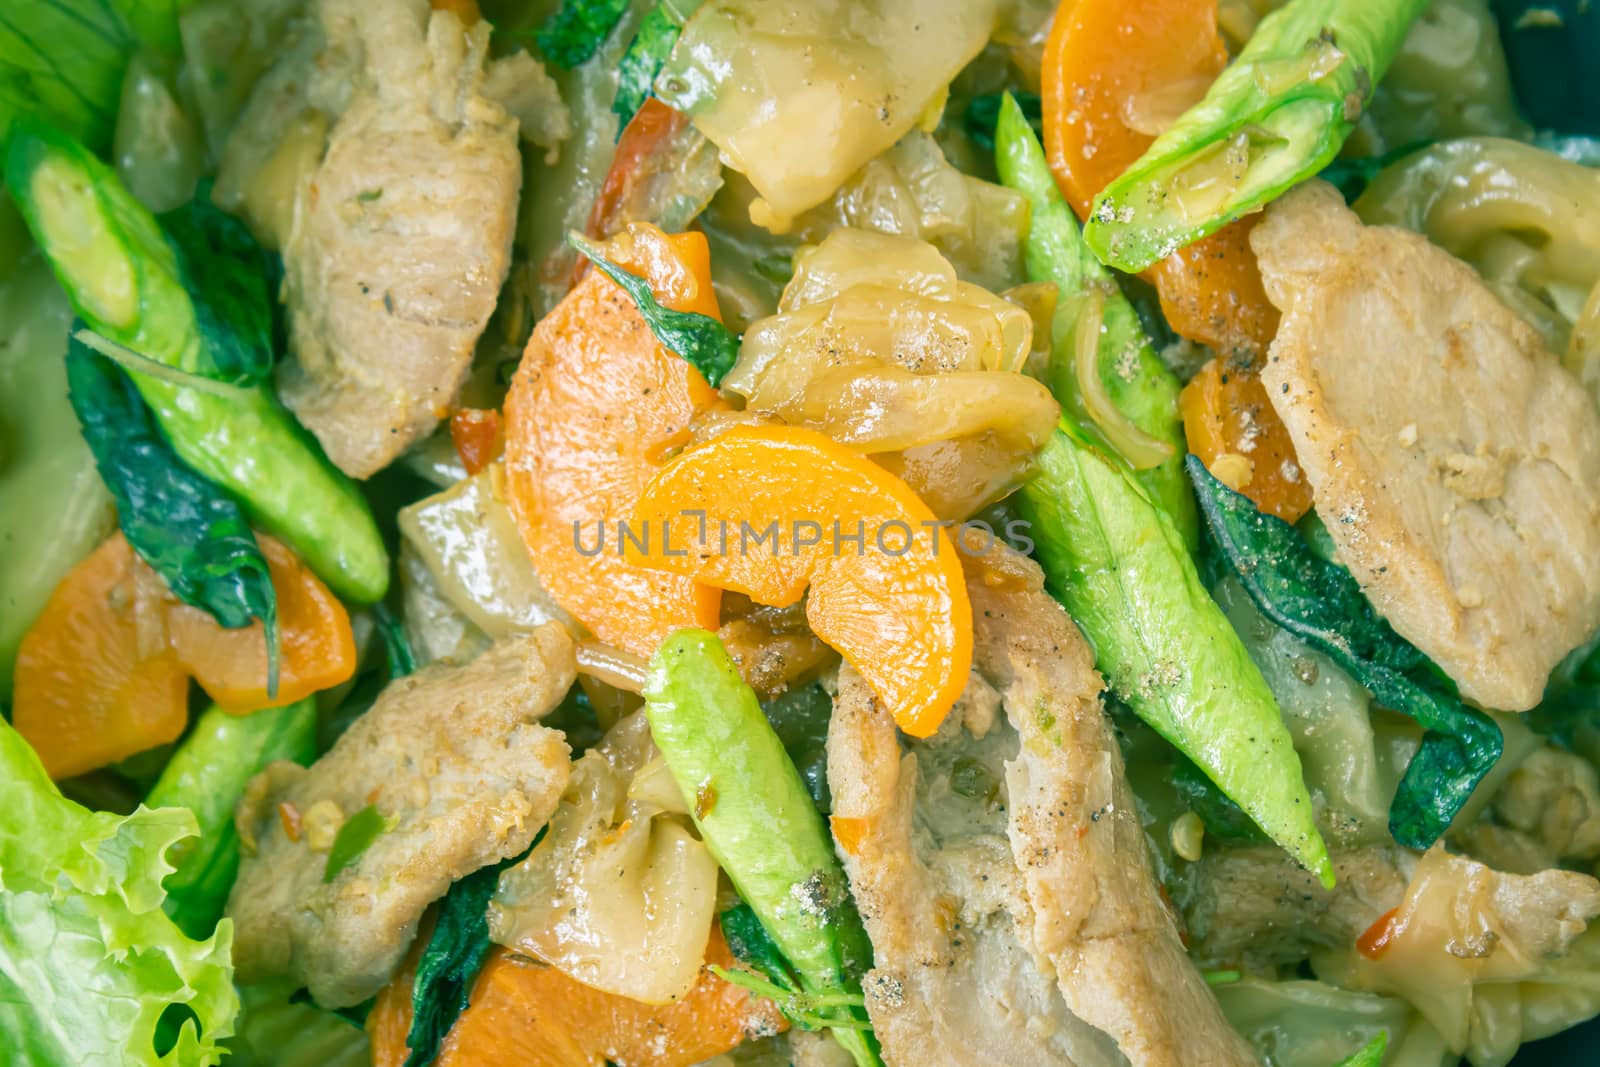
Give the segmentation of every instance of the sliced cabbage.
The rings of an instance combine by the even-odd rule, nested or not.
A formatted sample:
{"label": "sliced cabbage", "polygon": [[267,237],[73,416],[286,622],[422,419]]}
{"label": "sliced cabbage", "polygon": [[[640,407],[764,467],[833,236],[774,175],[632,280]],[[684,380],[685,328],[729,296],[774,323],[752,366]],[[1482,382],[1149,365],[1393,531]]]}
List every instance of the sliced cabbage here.
{"label": "sliced cabbage", "polygon": [[420,667],[436,661],[466,663],[490,647],[491,639],[447,599],[433,574],[414,548],[402,541],[399,554],[398,567],[402,587],[405,636]]}
{"label": "sliced cabbage", "polygon": [[863,165],[889,148],[930,113],[935,119],[949,85],[961,68],[981,50],[998,24],[998,0],[939,0],[911,5],[893,0],[817,0],[802,4],[763,3],[758,0],[708,0],[689,21],[654,87],[664,103],[686,113],[720,150],[726,162],[751,180],[763,198],[751,204],[751,219],[778,232],[786,228],[794,216],[823,202]]}
{"label": "sliced cabbage", "polygon": [[1011,488],[1034,453],[1053,431],[1060,409],[1043,385],[1021,373],[1031,348],[1033,323],[1026,310],[958,277],[952,265],[933,246],[919,240],[845,228],[800,255],[776,315],[753,324],[745,334],[739,362],[722,384],[745,398],[749,410],[774,414],[788,423],[812,427],[870,454],[897,454],[885,464],[906,479],[941,517],[962,519]]}
{"label": "sliced cabbage", "polygon": [[530,631],[553,619],[571,625],[570,618],[543,589],[509,508],[503,462],[497,461],[452,487],[400,510],[398,520],[403,543],[427,569],[443,599],[493,640]]}
{"label": "sliced cabbage", "polygon": [[815,244],[841,225],[920,239],[933,244],[954,266],[961,278],[997,292],[1024,282],[1023,250],[1031,214],[1025,197],[1014,190],[965,174],[947,160],[937,141],[925,131],[914,129],[887,151],[868,162],[825,203],[796,220],[794,230],[802,240]]}
{"label": "sliced cabbage", "polygon": [[1600,927],[1587,930],[1590,920],[1600,913],[1600,881],[1575,872],[1553,869],[1529,876],[1501,873],[1436,846],[1419,861],[1404,900],[1389,920],[1385,939],[1373,959],[1353,949],[1313,952],[1312,963],[1318,977],[1350,989],[1404,997],[1437,1029],[1453,1052],[1466,1055],[1476,1067],[1504,1067],[1522,1042],[1550,1035],[1600,1012]]}
{"label": "sliced cabbage", "polygon": [[1250,1041],[1268,1067],[1329,1067],[1360,1048],[1381,1032],[1389,1034],[1386,1067],[1437,1067],[1456,1058],[1446,1049],[1442,1037],[1404,1001],[1396,997],[1350,991],[1323,982],[1308,980],[1275,981],[1249,978],[1215,987],[1216,996],[1231,1025]]}
{"label": "sliced cabbage", "polygon": [[[1489,0],[1438,0],[1412,25],[1399,53],[1377,88],[1367,116],[1352,139],[1356,148],[1375,154],[1432,139],[1472,136],[1523,137],[1530,131],[1515,109],[1506,58]],[[1376,134],[1376,143],[1363,143],[1362,134]]]}
{"label": "sliced cabbage", "polygon": [[642,711],[617,722],[601,743],[575,762],[568,788],[541,841],[525,860],[504,872],[489,911],[491,940],[538,958],[586,985],[648,1003],[666,1003],[688,994],[699,974],[716,909],[718,868],[708,849],[691,831],[687,811],[655,748]]}
{"label": "sliced cabbage", "polygon": [[1354,205],[1367,224],[1392,223],[1420,232],[1473,265],[1502,298],[1540,330],[1552,351],[1600,397],[1600,169],[1587,168],[1543,149],[1506,139],[1483,137],[1444,142],[1405,157],[1381,171]]}
{"label": "sliced cabbage", "polygon": [[1294,740],[1319,817],[1319,824],[1335,843],[1347,845],[1388,841],[1388,810],[1398,780],[1387,760],[1380,759],[1366,691],[1328,658],[1315,651],[1261,615],[1237,579],[1230,575],[1217,585],[1214,594],[1277,699]]}

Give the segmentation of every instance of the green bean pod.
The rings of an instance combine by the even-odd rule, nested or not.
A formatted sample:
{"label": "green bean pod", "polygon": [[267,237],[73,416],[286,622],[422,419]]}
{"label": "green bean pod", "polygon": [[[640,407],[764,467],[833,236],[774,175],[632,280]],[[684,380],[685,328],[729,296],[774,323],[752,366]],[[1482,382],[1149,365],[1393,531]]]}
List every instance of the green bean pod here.
{"label": "green bean pod", "polygon": [[243,387],[207,380],[202,373],[203,344],[192,301],[181,279],[175,255],[153,215],[136,201],[107,166],[69,136],[36,119],[16,122],[5,158],[5,181],[78,314],[99,334],[150,363],[146,370],[124,364],[173,448],[189,466],[236,496],[254,523],[285,541],[339,594],[360,602],[377,601],[387,589],[390,561],[375,522],[355,484],[334,468],[265,384]]}
{"label": "green bean pod", "polygon": [[[681,630],[669,637],[652,656],[644,692],[652,735],[684,797],[703,840],[809,993],[860,993],[859,976],[871,963],[871,945],[848,899],[847,881],[832,848],[831,837],[796,769],[762,711],[755,693],[745,684],[718,637],[703,630]],[[861,1031],[835,1027],[834,1035],[863,1064],[878,1064],[878,1057]]]}
{"label": "green bean pod", "polygon": [[[1198,521],[1195,501],[1182,466],[1186,443],[1178,402],[1182,384],[1156,353],[1135,310],[1110,273],[1087,246],[1077,222],[1051,174],[1043,149],[1016,100],[1008,93],[1001,100],[995,133],[995,161],[1002,184],[1023,194],[1033,208],[1024,252],[1028,281],[1055,283],[1059,296],[1052,324],[1051,357],[1044,378],[1053,395],[1080,427],[1099,436],[1105,445],[1138,468],[1135,476],[1165,509],[1190,549],[1198,547]],[[1102,426],[1084,397],[1076,360],[1077,335],[1092,298],[1099,301],[1102,322],[1095,365],[1098,386],[1119,414],[1145,438],[1141,441],[1122,441],[1116,426]]]}
{"label": "green bean pod", "polygon": [[184,807],[195,814],[200,833],[173,846],[167,857],[176,869],[163,880],[167,891],[166,910],[184,931],[194,937],[208,937],[222,913],[240,863],[239,840],[233,819],[235,805],[250,779],[272,761],[287,759],[306,765],[315,755],[316,716],[314,701],[307,699],[282,707],[235,715],[214,706],[205,712],[171,758],[145,800],[148,807]]}
{"label": "green bean pod", "polygon": [[1096,664],[1119,699],[1190,759],[1269,836],[1330,888],[1335,877],[1327,849],[1315,822],[1299,759],[1274,697],[1235,631],[1206,589],[1170,517],[1129,475],[1064,423],[1063,427],[1039,455],[1036,473],[1018,493],[1018,509],[1027,521],[1050,592],[1063,604],[1094,647]]}
{"label": "green bean pod", "polygon": [[1371,99],[1374,88],[1396,56],[1414,20],[1429,6],[1429,0],[1293,0],[1263,19],[1238,57],[1223,71],[1202,99],[1154,142],[1142,157],[1098,195],[1084,237],[1101,261],[1134,273],[1253,211],[1332,162]]}

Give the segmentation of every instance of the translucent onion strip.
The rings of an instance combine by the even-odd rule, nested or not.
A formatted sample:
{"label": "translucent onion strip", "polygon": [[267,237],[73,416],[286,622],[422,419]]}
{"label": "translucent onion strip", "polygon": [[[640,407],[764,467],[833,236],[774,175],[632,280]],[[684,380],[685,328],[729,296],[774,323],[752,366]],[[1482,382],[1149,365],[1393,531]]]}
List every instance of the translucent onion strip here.
{"label": "translucent onion strip", "polygon": [[642,693],[647,665],[643,659],[609,645],[594,641],[584,641],[577,646],[576,657],[579,671],[614,688],[634,693]]}

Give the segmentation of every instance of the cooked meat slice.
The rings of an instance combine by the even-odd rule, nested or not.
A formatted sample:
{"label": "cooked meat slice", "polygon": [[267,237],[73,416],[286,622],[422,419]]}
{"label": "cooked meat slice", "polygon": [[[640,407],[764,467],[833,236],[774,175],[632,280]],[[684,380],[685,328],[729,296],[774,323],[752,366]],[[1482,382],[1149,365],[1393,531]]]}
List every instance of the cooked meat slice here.
{"label": "cooked meat slice", "polygon": [[1209,965],[1265,970],[1302,961],[1314,947],[1348,948],[1370,925],[1402,900],[1417,857],[1395,845],[1375,845],[1332,852],[1338,884],[1329,891],[1278,848],[1266,846],[1212,850],[1187,868],[1187,880],[1179,895],[1194,957]]}
{"label": "cooked meat slice", "polygon": [[456,397],[507,273],[521,176],[516,122],[482,91],[489,25],[481,22],[468,31],[451,12],[430,13],[427,0],[322,0],[317,9],[331,51],[356,58],[349,102],[330,131],[326,153],[299,193],[284,256],[293,355],[279,369],[279,393],[340,468],[357,478],[370,476],[431,430]]}
{"label": "cooked meat slice", "polygon": [[1524,710],[1538,702],[1552,666],[1600,626],[1600,411],[1528,324],[1498,300],[1471,268],[1417,234],[1388,227],[1364,227],[1331,186],[1313,181],[1278,200],[1251,234],[1268,294],[1284,315],[1261,377],[1291,437],[1339,556],[1389,623],[1454,677],[1464,695],[1492,709]]}
{"label": "cooked meat slice", "polygon": [[[829,774],[835,831],[848,845],[842,856],[856,902],[874,947],[875,967],[864,979],[867,1010],[891,1067],[1045,1067],[1051,1065],[1086,1067],[1124,1063],[1110,1040],[1067,1010],[1045,960],[1031,946],[1032,913],[1006,837],[1003,760],[1016,748],[1016,734],[1001,724],[979,741],[967,734],[954,713],[939,734],[902,755],[892,720],[852,668],[843,666],[828,737]],[[968,693],[985,688],[975,678]]]}
{"label": "cooked meat slice", "polygon": [[962,703],[935,737],[902,753],[891,721],[851,669],[842,667],[827,749],[835,822],[846,868],[874,948],[876,967],[865,984],[869,1013],[891,1063],[967,1064],[1020,1063],[1253,1064],[1254,1056],[1226,1022],[1204,981],[1189,963],[1155,880],[1119,751],[1100,707],[1101,682],[1084,641],[1058,606],[1043,593],[1037,568],[1011,557],[1002,569],[976,575],[969,585],[977,631],[976,670]]}
{"label": "cooked meat slice", "polygon": [[[235,922],[234,959],[241,982],[284,974],[307,986],[323,1007],[348,1006],[370,997],[389,979],[408,947],[424,909],[455,880],[481,867],[526,850],[557,804],[569,776],[568,749],[560,734],[536,722],[559,702],[575,680],[574,646],[564,627],[552,622],[531,634],[498,643],[466,666],[432,666],[392,684],[323,757],[309,768],[275,762],[253,780],[235,813],[245,856],[226,911]],[[331,881],[324,881],[329,849],[340,824],[370,805],[387,821],[387,828]]]}
{"label": "cooked meat slice", "polygon": [[968,585],[975,621],[975,668],[1000,691],[1006,713],[1021,738],[1015,759],[1007,765],[1011,844],[1032,905],[1034,943],[1052,961],[1066,1002],[1074,1013],[1111,1035],[1132,1064],[1254,1064],[1254,1056],[1225,1020],[1212,993],[1188,959],[1172,917],[1161,898],[1119,748],[1100,704],[1103,682],[1095,670],[1091,650],[1065,612],[1042,591],[1042,575],[1031,565],[1004,583],[979,575]]}

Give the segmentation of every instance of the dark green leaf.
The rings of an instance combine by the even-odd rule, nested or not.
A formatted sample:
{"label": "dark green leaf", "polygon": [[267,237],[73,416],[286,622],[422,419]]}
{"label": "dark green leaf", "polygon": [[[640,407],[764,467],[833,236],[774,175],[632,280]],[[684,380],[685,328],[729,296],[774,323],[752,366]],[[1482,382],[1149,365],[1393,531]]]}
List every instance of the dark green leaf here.
{"label": "dark green leaf", "polygon": [[1223,793],[1192,761],[1178,754],[1169,779],[1191,811],[1200,817],[1208,833],[1224,844],[1235,845],[1265,844],[1271,841],[1238,805]]}
{"label": "dark green leaf", "polygon": [[394,680],[413,673],[417,668],[416,660],[403,627],[384,604],[380,602],[373,609],[376,626],[383,641],[387,666],[390,680]]}
{"label": "dark green leaf", "polygon": [[768,935],[754,911],[748,904],[742,902],[720,914],[721,930],[733,956],[742,963],[760,972],[776,985],[787,990],[795,990],[799,988],[781,952]]}
{"label": "dark green leaf", "polygon": [[1408,715],[1425,728],[1422,743],[1403,776],[1390,812],[1390,831],[1401,845],[1424,850],[1437,840],[1501,753],[1504,741],[1499,727],[1487,716],[1462,704],[1437,668],[1418,650],[1396,634],[1371,606],[1348,571],[1317,556],[1292,526],[1258,510],[1253,503],[1216,480],[1192,454],[1186,461],[1211,537],[1264,616],[1329,656],[1371,692],[1379,704]]}
{"label": "dark green leaf", "polygon": [[159,432],[137,389],[121,370],[78,340],[75,326],[67,354],[68,395],[102,477],[116,499],[120,525],[130,544],[161,576],[173,593],[186,603],[205,609],[222,627],[236,629],[262,619],[267,635],[269,693],[276,690],[277,652],[276,601],[268,567],[242,510],[228,494],[183,464]]}
{"label": "dark green leaf", "polygon": [[159,218],[176,256],[180,277],[194,306],[202,352],[195,373],[231,384],[252,384],[269,378],[274,356],[274,300],[268,283],[274,270],[272,258],[256,241],[241,221],[211,204],[206,187],[188,204]]}
{"label": "dark green leaf", "polygon": [[[995,133],[1001,106],[1005,93],[996,92],[976,96],[969,102],[962,119],[963,128],[969,136],[986,150],[993,151],[995,144]],[[1029,125],[1037,136],[1042,137],[1042,104],[1040,95],[1028,92],[1012,93]]]}
{"label": "dark green leaf", "polygon": [[328,852],[323,879],[324,883],[331,883],[347,867],[354,862],[385,832],[390,828],[390,823],[374,805],[370,804],[343,821]]}
{"label": "dark green leaf", "polygon": [[628,8],[628,0],[562,0],[560,7],[537,31],[536,40],[545,57],[558,66],[568,69],[574,68],[592,57],[606,37]]}
{"label": "dark green leaf", "polygon": [[507,862],[478,870],[454,883],[439,906],[432,933],[418,963],[412,994],[413,1016],[407,1040],[409,1053],[403,1067],[420,1067],[433,1061],[439,1046],[461,1012],[466,1009],[473,984],[491,945],[488,936],[487,907]]}
{"label": "dark green leaf", "polygon": [[604,257],[598,246],[575,232],[568,236],[569,243],[630,296],[659,342],[694,366],[712,386],[717,386],[723,377],[735,364],[739,351],[739,338],[714,318],[694,312],[681,312],[666,308],[658,303],[647,280],[624,270]]}
{"label": "dark green leaf", "polygon": [[764,713],[797,769],[809,793],[820,811],[826,814],[831,810],[826,765],[826,738],[832,711],[832,701],[819,682],[789,690],[762,705]]}
{"label": "dark green leaf", "polygon": [[677,16],[667,4],[659,3],[647,14],[618,64],[618,90],[611,109],[619,118],[618,137],[651,94],[654,81],[675,45],[681,30],[681,24]]}

